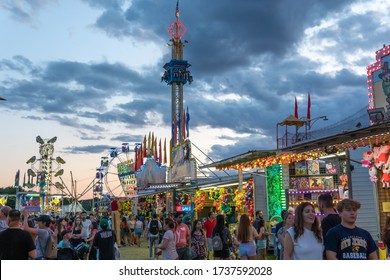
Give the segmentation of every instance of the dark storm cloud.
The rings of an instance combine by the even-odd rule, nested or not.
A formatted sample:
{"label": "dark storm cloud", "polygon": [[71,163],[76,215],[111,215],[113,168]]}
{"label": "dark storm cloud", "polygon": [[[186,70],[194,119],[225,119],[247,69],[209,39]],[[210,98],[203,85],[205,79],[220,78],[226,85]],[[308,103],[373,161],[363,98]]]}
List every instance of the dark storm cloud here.
{"label": "dark storm cloud", "polygon": [[80,114],[80,116],[93,119],[99,122],[100,123],[123,123],[129,125],[138,125],[142,126],[147,123],[146,122],[145,116],[142,112],[135,115],[130,115],[129,113],[116,110],[113,110],[106,113],[87,112],[82,114]]}
{"label": "dark storm cloud", "polygon": [[237,139],[237,143],[230,145],[224,145],[216,144],[211,147],[211,151],[208,156],[214,161],[216,161],[231,157],[232,156],[242,154],[252,150],[271,150],[276,148],[275,143],[272,137],[253,134],[248,137],[241,137]]}
{"label": "dark storm cloud", "polygon": [[[64,125],[92,131],[102,131],[102,126],[83,123],[80,118],[89,119],[98,123],[123,123],[125,127],[142,127],[148,124],[146,114],[151,111],[163,112],[165,122],[169,122],[170,102],[169,88],[161,84],[159,76],[161,75],[160,70],[153,71],[153,76],[149,72],[143,76],[123,65],[118,63],[113,64],[103,63],[90,64],[67,61],[56,61],[50,62],[45,66],[38,68],[22,57],[15,57],[10,61],[0,61],[0,71],[11,70],[17,74],[30,73],[31,79],[19,80],[13,79],[7,81],[7,87],[3,87],[2,91],[9,101],[6,105],[10,110],[27,111],[33,110],[48,115],[45,120],[52,120]],[[111,110],[107,110],[107,101],[116,96],[129,96],[129,102],[119,104]]]}
{"label": "dark storm cloud", "polygon": [[[190,42],[186,50],[187,59],[197,63],[197,68],[193,71],[199,79],[209,75],[217,74],[247,66],[251,63],[253,57],[265,54],[284,55],[287,50],[302,37],[302,30],[311,24],[316,23],[324,16],[333,11],[338,11],[353,1],[319,1],[303,0],[298,3],[289,0],[279,1],[253,1],[215,0],[211,2],[204,0],[196,1],[180,1],[180,18],[187,27],[188,32],[185,38]],[[169,39],[167,28],[174,19],[175,0],[169,6],[168,1],[134,0],[129,8],[122,14],[116,2],[111,2],[115,7],[99,5],[103,12],[102,16],[96,21],[96,26],[104,30],[109,34],[120,37],[125,36],[133,36],[140,40],[155,40],[160,43]],[[94,7],[93,1],[87,1]]]}
{"label": "dark storm cloud", "polygon": [[44,120],[55,121],[64,126],[72,127],[90,131],[95,132],[101,132],[105,130],[100,126],[96,125],[83,124],[77,117],[63,117],[56,115],[50,115],[52,116],[43,117]]}
{"label": "dark storm cloud", "polygon": [[[299,117],[306,116],[307,92],[311,93],[312,117],[327,115],[331,123],[340,120],[367,105],[366,77],[349,69],[323,74],[316,71],[326,63],[299,56],[295,49],[305,36],[303,30],[318,24],[335,12],[342,13],[344,7],[353,1],[327,0],[273,1],[202,0],[180,2],[180,19],[188,29],[185,37],[189,42],[184,49],[184,56],[192,65],[190,69],[194,77],[194,83],[185,85],[184,105],[189,107],[191,117],[190,130],[204,125],[216,128],[228,128],[239,134],[252,134],[247,137],[232,137],[238,143],[230,145],[213,145],[211,156],[219,159],[242,153],[252,149],[275,149],[276,123],[294,113],[294,95],[299,97]],[[20,74],[30,73],[30,79],[8,79],[0,88],[2,95],[8,99],[7,105],[10,109],[30,111],[31,107],[40,112],[61,114],[61,118],[48,117],[64,125],[96,132],[102,129],[99,124],[114,124],[128,128],[135,125],[141,128],[148,128],[147,113],[156,112],[162,115],[164,124],[171,124],[171,88],[159,81],[163,71],[162,66],[171,59],[169,48],[164,46],[170,39],[167,28],[174,19],[176,1],[134,0],[128,8],[125,1],[83,0],[92,7],[101,10],[101,15],[96,19],[95,26],[113,37],[135,39],[134,45],[151,42],[166,48],[167,54],[141,74],[120,63],[86,63],[67,61],[53,61],[38,67],[22,56],[0,61],[0,71],[11,70]],[[331,41],[335,46],[327,48],[323,55],[329,55],[341,64],[348,62],[345,56],[357,48],[370,49],[370,57],[358,54],[355,64],[364,67],[375,60],[374,51],[382,45],[372,47],[372,41],[390,37],[388,32],[378,27],[371,19],[374,15],[370,13],[365,15],[356,14],[338,18],[335,26],[318,31],[308,44],[313,48],[321,44],[320,39]],[[130,98],[111,109],[109,102],[118,96]],[[223,95],[233,94],[242,98],[226,100]],[[314,128],[322,127],[325,123],[318,121]],[[82,134],[81,138],[87,140],[89,136]],[[221,140],[225,140],[226,136],[220,135]]]}
{"label": "dark storm cloud", "polygon": [[139,143],[141,138],[142,140],[144,136],[142,135],[138,135],[122,134],[124,135],[119,135],[111,138],[112,141],[127,143],[131,144],[138,143]]}
{"label": "dark storm cloud", "polygon": [[103,140],[106,138],[100,135],[98,135],[94,133],[86,133],[80,130],[78,131],[78,135],[79,135],[81,140]]}
{"label": "dark storm cloud", "polygon": [[111,148],[111,146],[107,145],[90,145],[86,146],[78,146],[64,147],[63,150],[64,153],[77,154],[87,154],[92,153],[97,154],[101,154],[105,152]]}

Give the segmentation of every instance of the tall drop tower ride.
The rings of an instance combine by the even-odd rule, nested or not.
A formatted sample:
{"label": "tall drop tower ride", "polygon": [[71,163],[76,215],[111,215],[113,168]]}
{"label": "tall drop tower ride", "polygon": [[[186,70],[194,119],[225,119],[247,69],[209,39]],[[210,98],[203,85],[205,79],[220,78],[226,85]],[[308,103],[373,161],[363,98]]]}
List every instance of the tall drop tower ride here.
{"label": "tall drop tower ride", "polygon": [[[182,41],[182,38],[186,32],[186,28],[183,23],[180,22],[179,17],[179,1],[177,1],[175,14],[176,20],[172,23],[168,29],[168,31],[171,37],[169,45],[172,49],[172,57],[170,61],[164,65],[165,72],[162,77],[162,81],[164,81],[171,86],[172,95],[171,97],[172,105],[171,112],[172,134],[172,141],[171,146],[173,147],[184,140],[188,135],[188,119],[184,111],[183,100],[183,86],[188,82],[190,85],[193,79],[189,70],[187,69],[191,66],[187,61],[183,59],[183,48],[186,43],[189,43],[186,40]],[[187,129],[187,135],[185,132]]]}

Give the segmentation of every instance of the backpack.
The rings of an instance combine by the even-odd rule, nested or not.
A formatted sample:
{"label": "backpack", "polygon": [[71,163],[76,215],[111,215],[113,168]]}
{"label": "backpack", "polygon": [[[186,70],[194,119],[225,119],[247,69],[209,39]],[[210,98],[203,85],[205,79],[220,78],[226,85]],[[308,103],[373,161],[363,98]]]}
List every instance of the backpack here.
{"label": "backpack", "polygon": [[212,246],[214,251],[221,251],[223,249],[223,245],[222,240],[218,233],[216,233],[214,237],[212,239]]}
{"label": "backpack", "polygon": [[[45,258],[43,259],[53,260],[57,259],[57,236],[54,236],[52,232],[50,230],[49,232],[49,238],[47,242],[47,245],[45,249],[43,257]],[[41,247],[41,244],[40,245]],[[41,249],[42,251],[42,248]]]}
{"label": "backpack", "polygon": [[155,235],[157,235],[159,231],[159,229],[158,220],[154,219],[150,222],[149,230],[150,234]]}

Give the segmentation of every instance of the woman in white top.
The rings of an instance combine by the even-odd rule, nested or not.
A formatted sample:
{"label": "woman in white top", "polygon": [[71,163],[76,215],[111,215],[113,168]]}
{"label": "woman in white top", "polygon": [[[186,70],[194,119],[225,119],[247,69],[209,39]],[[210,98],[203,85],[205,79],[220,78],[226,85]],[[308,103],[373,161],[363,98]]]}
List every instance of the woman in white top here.
{"label": "woman in white top", "polygon": [[322,236],[318,220],[315,214],[314,206],[308,202],[302,202],[295,210],[295,215],[294,226],[289,228],[285,237],[284,248],[284,260],[323,260],[323,249],[324,251]]}

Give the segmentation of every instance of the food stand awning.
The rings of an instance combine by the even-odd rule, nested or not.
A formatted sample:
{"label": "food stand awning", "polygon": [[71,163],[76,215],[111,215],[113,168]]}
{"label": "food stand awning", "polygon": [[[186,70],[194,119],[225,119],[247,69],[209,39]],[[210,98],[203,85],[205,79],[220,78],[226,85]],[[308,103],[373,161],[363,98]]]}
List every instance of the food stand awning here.
{"label": "food stand awning", "polygon": [[276,155],[276,150],[252,150],[254,151],[249,151],[245,153],[232,157],[216,162],[211,163],[211,164],[200,166],[199,168],[203,169],[204,168],[210,168],[214,167],[218,169],[238,169],[238,167],[245,163],[253,161],[254,159]]}
{"label": "food stand awning", "polygon": [[297,142],[293,145],[279,150],[256,150],[206,165],[199,168],[207,168],[214,167],[220,170],[233,169],[261,168],[278,164],[285,164],[299,161],[311,158],[316,158],[350,148],[354,149],[371,145],[378,146],[390,141],[390,122],[386,122],[362,128],[343,132],[329,136],[313,140],[309,140]]}

